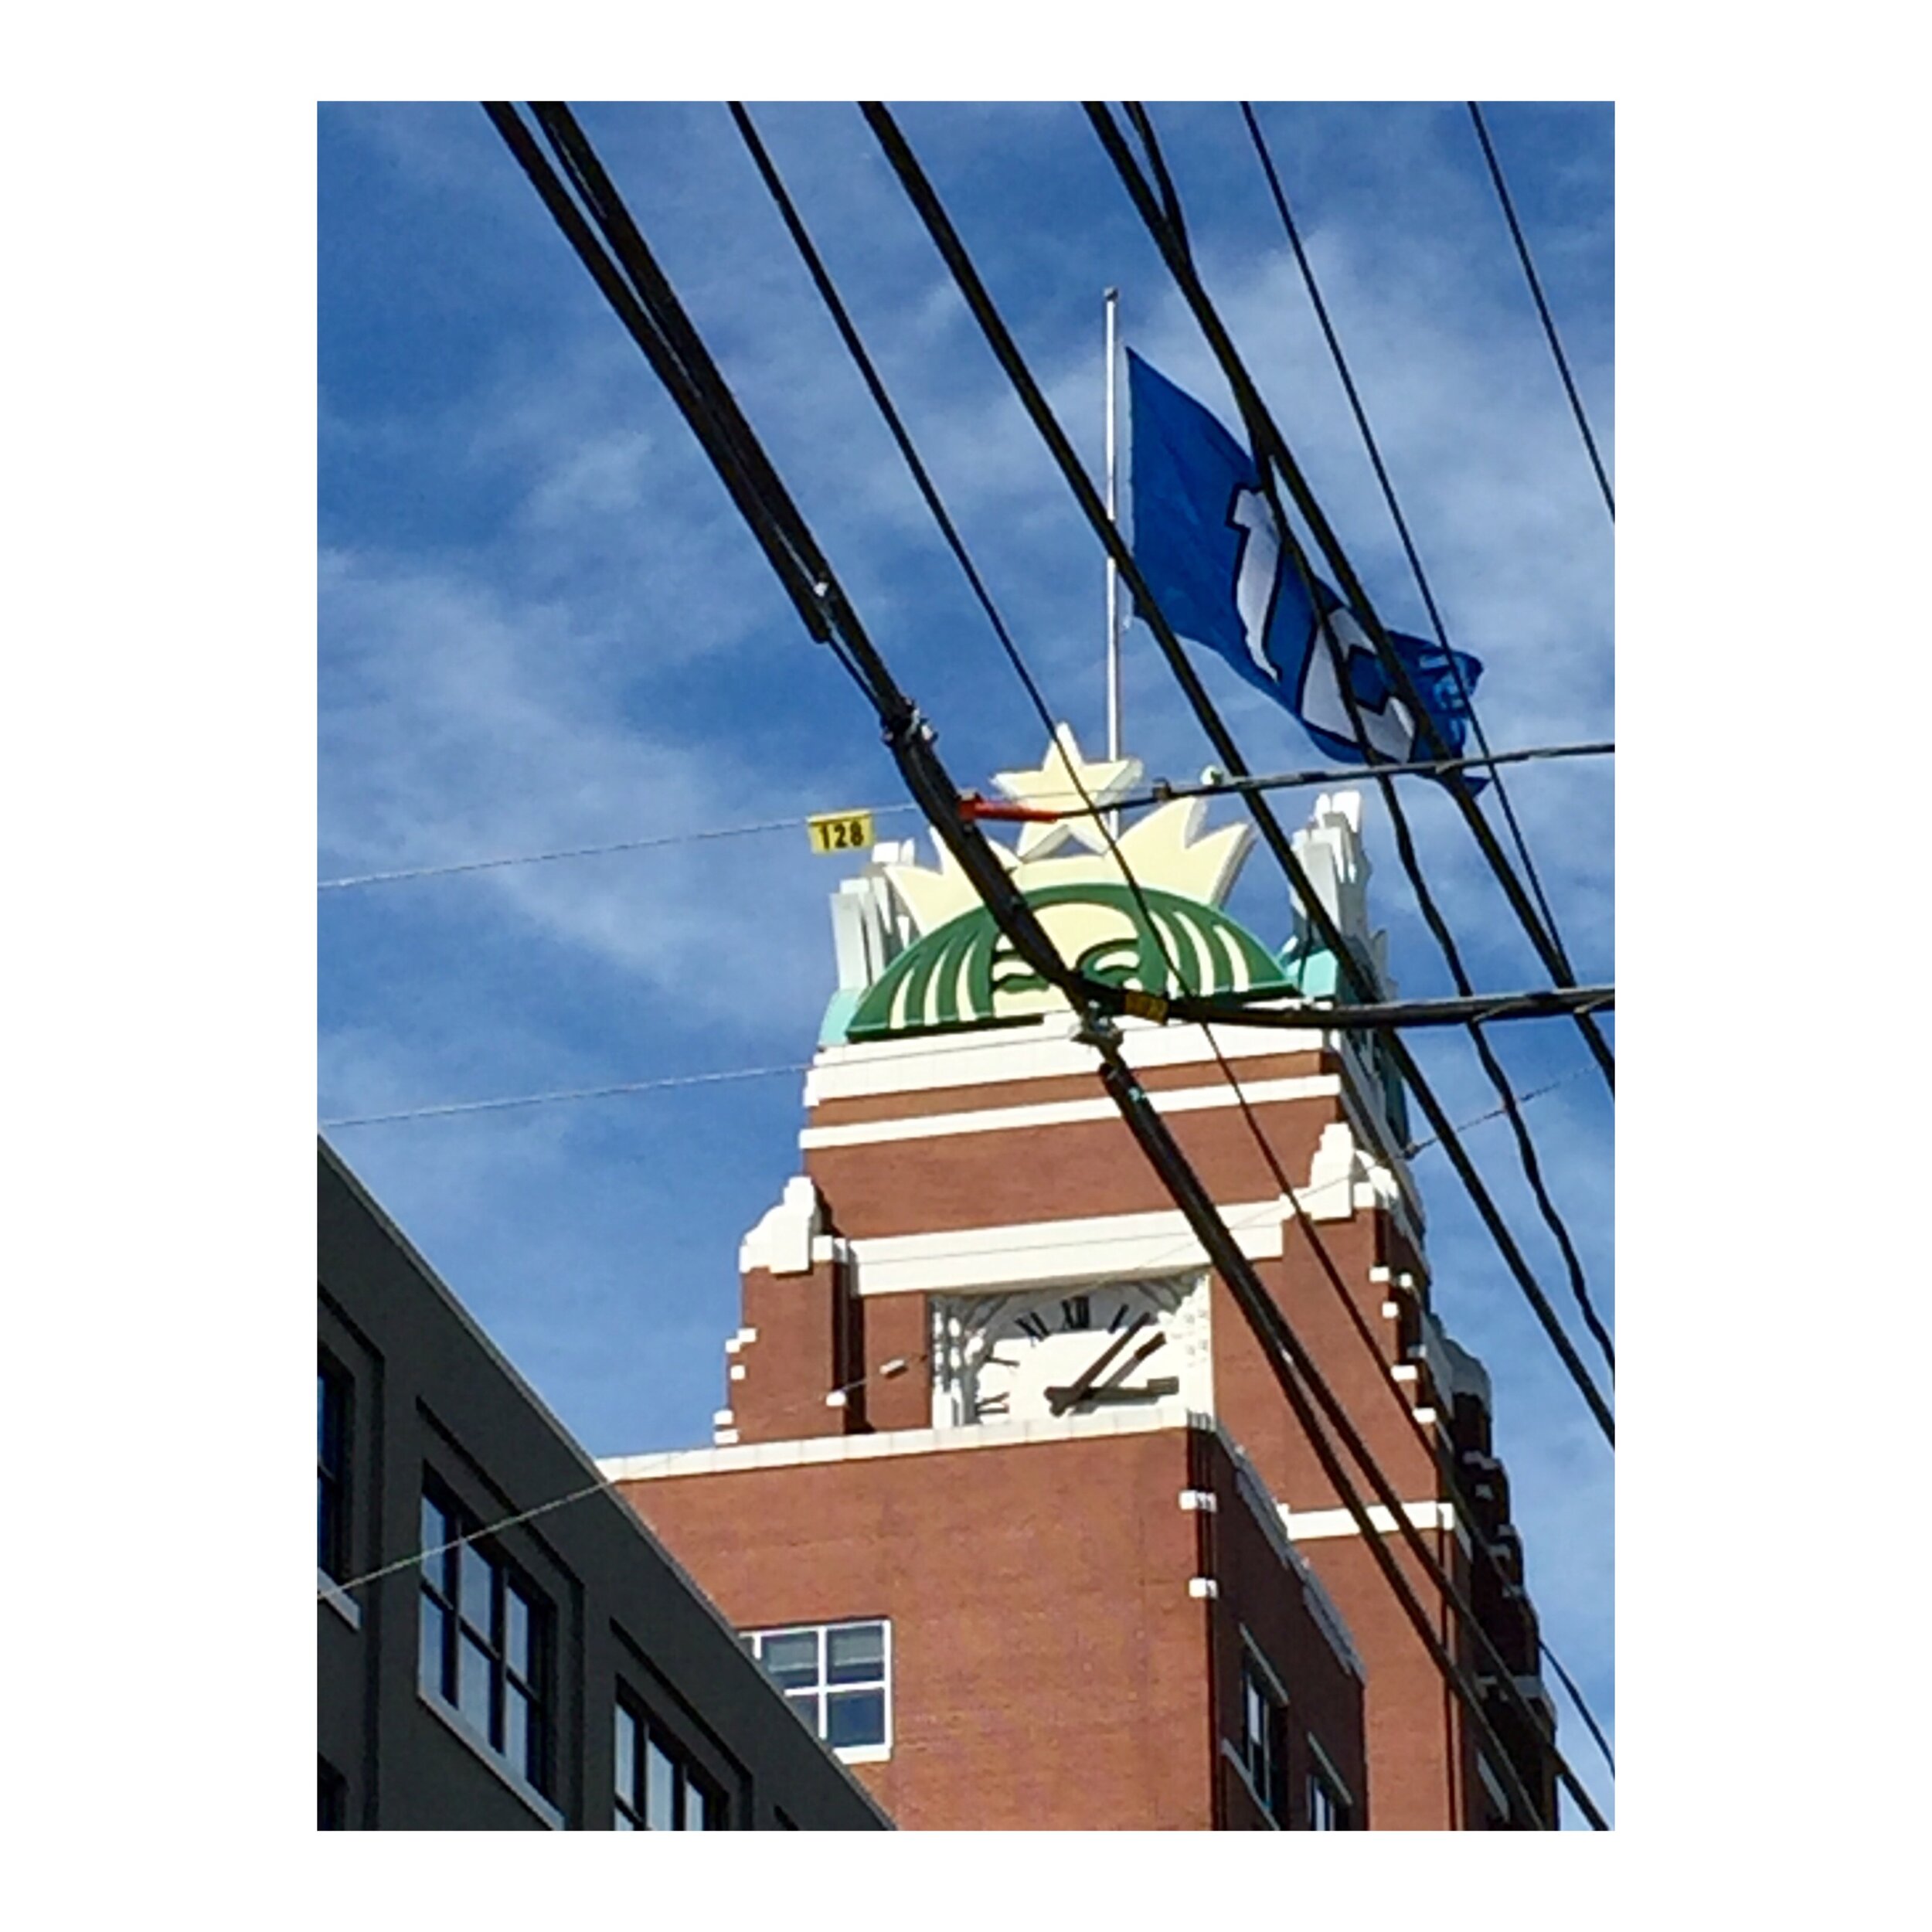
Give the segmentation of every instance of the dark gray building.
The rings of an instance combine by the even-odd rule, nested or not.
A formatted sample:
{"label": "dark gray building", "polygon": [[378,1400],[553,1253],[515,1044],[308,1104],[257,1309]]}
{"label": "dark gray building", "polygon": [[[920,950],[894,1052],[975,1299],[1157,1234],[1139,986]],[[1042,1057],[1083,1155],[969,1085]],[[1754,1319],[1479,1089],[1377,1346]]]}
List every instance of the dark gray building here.
{"label": "dark gray building", "polygon": [[318,1818],[324,1828],[882,1829],[890,1822],[861,1786],[790,1709],[731,1630],[327,1145],[320,1144],[318,1205]]}

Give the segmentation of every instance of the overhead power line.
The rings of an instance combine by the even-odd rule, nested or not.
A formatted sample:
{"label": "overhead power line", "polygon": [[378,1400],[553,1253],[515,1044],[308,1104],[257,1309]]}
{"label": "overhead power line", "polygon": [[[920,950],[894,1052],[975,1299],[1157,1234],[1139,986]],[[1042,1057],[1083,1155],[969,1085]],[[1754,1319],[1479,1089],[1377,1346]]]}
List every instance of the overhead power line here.
{"label": "overhead power line", "polygon": [[[1316,609],[1308,566],[1280,500],[1276,479],[1286,488],[1335,578],[1339,594],[1370,641],[1389,687],[1407,709],[1433,756],[1447,757],[1454,753],[1417,692],[1414,682],[1253,380],[1199,274],[1182,234],[1171,223],[1103,104],[1087,103],[1089,120],[1226,377],[1248,431],[1260,480],[1287,557],[1303,577]],[[1574,984],[1574,975],[1468,787],[1451,786],[1448,790],[1517,918],[1558,985]],[[1359,706],[1332,627],[1324,624],[1320,634],[1335,665],[1335,679],[1371,776],[1381,759],[1361,725]],[[1422,900],[1424,890],[1393,794],[1385,790],[1404,865]],[[1608,1080],[1614,1087],[1614,1063],[1606,1043],[1584,1015],[1577,1022]],[[1424,914],[1445,952],[1454,949],[1444,928],[1423,903]],[[1142,122],[1142,141],[1152,141],[1151,124]]]}
{"label": "overhead power line", "polygon": [[[318,892],[340,890],[669,847],[683,844],[804,828],[817,818],[837,814],[817,813],[570,848],[433,864],[318,880]],[[1115,799],[1105,810],[1122,811],[1168,803],[1174,799],[1360,783],[1360,767],[1335,766],[1239,778],[1220,777],[1184,784],[1155,778],[1145,790]],[[1383,776],[1427,775],[1531,761],[1555,760],[1614,754],[1613,741],[1526,748],[1450,760],[1422,760],[1382,768]],[[1056,815],[1066,818],[1096,815],[1101,811],[1076,791],[1036,794],[1038,802],[1060,806]],[[847,815],[879,818],[916,811],[908,801],[852,808]]]}
{"label": "overhead power line", "polygon": [[[822,301],[937,522],[1043,726],[1050,736],[1055,728],[1054,716],[956,529],[796,207],[745,108],[734,102],[730,111]],[[1440,1431],[1426,1427],[1398,1383],[1380,1372],[1387,1365],[1373,1335],[1282,1165],[1210,1026],[1202,1024],[1202,1032],[1255,1142],[1359,1338],[1376,1362],[1378,1379],[1437,1472],[1454,1505],[1473,1528],[1479,1520],[1462,1487],[1449,1444]],[[1093,817],[1100,830],[1108,850],[1146,917],[1146,903],[1141,887],[1112,832],[1111,818],[1097,804],[1074,770],[1082,801],[1077,810],[1026,816]],[[1486,1539],[1476,1544],[1481,1557],[1506,1587],[1512,1583]],[[1209,794],[1218,787],[1206,783],[1198,787],[1155,787],[1155,797],[1163,800],[1189,791]],[[1564,1672],[1563,1677],[1594,1736],[1602,1742],[1594,1716]],[[1175,984],[1182,978],[1158,922],[1149,917]],[[910,1364],[900,1358],[879,1372],[901,1372]],[[995,808],[962,812],[968,819],[992,816]],[[1116,801],[1116,806],[1141,802],[1131,798]]]}
{"label": "overhead power line", "polygon": [[1466,103],[1494,186],[1573,413],[1613,524],[1615,515],[1614,495],[1530,253],[1526,239],[1519,220],[1478,104],[1472,100]]}
{"label": "overhead power line", "polygon": [[[892,678],[829,567],[798,601],[813,635],[841,646],[839,662],[867,692],[912,793],[1019,955],[1088,1015],[1085,1037],[1100,1053],[1101,1080],[1227,1281],[1337,1495],[1342,1496],[1416,1633],[1495,1757],[1496,1767],[1527,1818],[1548,1826],[1488,1716],[1481,1694],[1446,1648],[1345,1474],[1309,1406],[1311,1389],[1328,1406],[1335,1400],[1232,1237],[1124,1060],[1107,990],[1067,966],[981,835],[957,812],[957,795],[933,747],[933,733]],[[680,335],[674,395],[720,474],[747,475],[746,451],[763,454],[629,221],[566,108],[546,103],[534,110],[553,145],[576,164],[576,178],[607,204],[598,214],[606,241],[638,287],[655,282],[649,321],[662,333],[639,339],[655,366],[665,335]],[[767,466],[746,513],[780,570],[815,549],[791,501]],[[1427,1573],[1439,1567],[1337,1405],[1330,1418]],[[566,198],[508,107],[489,103],[491,117],[553,211]],[[581,256],[589,245],[606,271],[610,266],[582,223],[558,219]],[[1522,1700],[1506,1672],[1495,1682],[1505,1699]],[[1585,1794],[1578,1801],[1601,1824]]]}
{"label": "overhead power line", "polygon": [[[1311,609],[1320,610],[1312,577],[1276,492],[1272,471],[1277,468],[1339,577],[1356,590],[1338,541],[1329,531],[1200,279],[1182,233],[1163,209],[1178,202],[1178,192],[1165,168],[1161,172],[1163,209],[1157,209],[1110,117],[1098,105],[1089,104],[1090,119],[1194,312],[1239,401],[1260,471],[1262,487]],[[1614,1375],[1614,1349],[1593,1304],[1575,1243],[1543,1178],[1539,1158],[1526,1124],[1512,1111],[1509,1115],[1521,1165],[1536,1206],[1560,1250],[1573,1301]],[[1458,947],[1426,880],[1400,797],[1371,760],[1369,770],[1383,794],[1401,863],[1415,893],[1417,906],[1461,994],[1475,991]],[[1466,787],[1451,787],[1453,794],[1506,891],[1520,900],[1521,885]],[[1438,755],[1447,752],[1391,644],[1365,616],[1394,687],[1403,695]],[[1334,664],[1335,681],[1359,743],[1368,749],[1370,741],[1337,637],[1324,624],[1321,636]],[[1546,942],[1526,903],[1521,916],[1560,987],[1574,986],[1574,974],[1552,928]],[[1469,1035],[1486,1077],[1507,1108],[1509,1080],[1478,1024],[1471,1022]],[[1614,1076],[1607,1043],[1588,1016],[1594,1007],[1580,1003],[1571,1011],[1608,1079]],[[1158,154],[1158,139],[1144,111],[1134,124],[1145,147]]]}
{"label": "overhead power line", "polygon": [[[1325,301],[1263,131],[1250,103],[1243,101],[1241,111],[1315,315],[1434,630],[1456,682],[1481,750],[1486,755],[1490,749],[1458,653],[1451,648],[1444,621]],[[1557,948],[1566,957],[1558,926],[1501,776],[1493,774],[1496,794],[1532,891]]]}
{"label": "overhead power line", "polygon": [[[577,847],[425,866],[338,877],[317,882],[318,892],[458,875],[498,869],[611,855],[785,830],[801,829],[809,823],[811,815],[800,815],[717,828],[705,828]],[[912,811],[912,804],[903,803],[862,808],[866,815],[879,817]]]}
{"label": "overhead power line", "polygon": [[[1250,776],[1246,761],[1100,499],[1003,321],[918,161],[883,104],[864,103],[861,110],[954,279],[955,284],[1089,523],[1121,573],[1224,769],[1236,779]],[[1615,1440],[1612,1414],[1551,1306],[1414,1057],[1397,1033],[1385,1035],[1386,1049],[1428,1119],[1498,1252],[1607,1440]],[[1320,898],[1265,796],[1251,791],[1243,795],[1264,843],[1286,876],[1318,939],[1332,954],[1353,998],[1375,998],[1375,984]]]}
{"label": "overhead power line", "polygon": [[521,1096],[437,1104],[323,1120],[318,1124],[324,1131],[429,1118],[486,1113],[726,1083],[809,1071],[808,1062],[662,1077],[587,1088],[556,1090]]}

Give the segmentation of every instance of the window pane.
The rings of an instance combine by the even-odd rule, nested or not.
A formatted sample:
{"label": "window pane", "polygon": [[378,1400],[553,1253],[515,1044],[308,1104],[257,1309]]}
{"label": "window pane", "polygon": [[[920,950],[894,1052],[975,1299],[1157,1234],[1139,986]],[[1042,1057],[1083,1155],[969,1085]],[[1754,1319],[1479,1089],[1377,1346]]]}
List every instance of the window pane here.
{"label": "window pane", "polygon": [[495,1573],[492,1566],[472,1544],[464,1544],[460,1551],[460,1583],[458,1607],[464,1621],[485,1638],[492,1637],[492,1605]]}
{"label": "window pane", "polygon": [[648,1828],[667,1830],[674,1828],[676,1765],[652,1737],[647,1741],[647,1798],[645,1820]]}
{"label": "window pane", "polygon": [[511,1668],[527,1682],[531,1681],[530,1638],[532,1614],[530,1606],[514,1586],[506,1586],[506,1633],[505,1655]]}
{"label": "window pane", "polygon": [[457,1708],[485,1736],[491,1736],[490,1716],[492,1661],[488,1653],[466,1634],[459,1644]]}
{"label": "window pane", "polygon": [[614,1821],[614,1829],[621,1832],[631,1832],[636,1828],[622,1808],[615,1810]]}
{"label": "window pane", "polygon": [[531,1763],[531,1726],[529,1703],[525,1694],[512,1685],[506,1685],[505,1693],[505,1727],[503,1755],[518,1773],[536,1782]]}
{"label": "window pane", "polygon": [[615,1753],[615,1789],[618,1798],[634,1807],[637,1799],[637,1727],[635,1719],[621,1704],[616,1710]]}
{"label": "window pane", "polygon": [[816,1691],[788,1693],[786,1700],[799,1714],[808,1726],[815,1733],[820,1733],[819,1699]]}
{"label": "window pane", "polygon": [[884,1641],[883,1625],[876,1623],[831,1628],[826,1631],[828,1658],[827,1680],[829,1683],[879,1682],[884,1675]]}
{"label": "window pane", "polygon": [[444,1668],[446,1614],[439,1604],[426,1593],[420,1594],[419,1681],[423,1689],[439,1696],[446,1696]]}
{"label": "window pane", "polygon": [[447,1560],[444,1553],[433,1554],[451,1539],[451,1532],[444,1514],[432,1498],[425,1495],[422,1502],[420,1544],[423,1553],[423,1570],[426,1579],[447,1594]]}
{"label": "window pane", "polygon": [[714,1828],[712,1815],[713,1800],[706,1788],[694,1779],[688,1777],[685,1785],[685,1829],[690,1831],[703,1831]]}
{"label": "window pane", "polygon": [[882,1744],[885,1739],[884,1696],[881,1690],[832,1692],[827,1696],[826,1741],[835,1747]]}
{"label": "window pane", "polygon": [[794,1689],[815,1684],[818,1679],[818,1632],[815,1630],[767,1637],[763,1640],[762,1660],[768,1674],[781,1688]]}

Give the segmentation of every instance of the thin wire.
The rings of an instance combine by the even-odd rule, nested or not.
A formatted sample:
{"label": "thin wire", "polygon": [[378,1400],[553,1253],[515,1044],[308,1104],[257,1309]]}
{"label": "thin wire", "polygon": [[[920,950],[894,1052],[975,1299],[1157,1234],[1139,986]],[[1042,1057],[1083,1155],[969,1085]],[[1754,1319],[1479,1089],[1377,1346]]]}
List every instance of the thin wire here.
{"label": "thin wire", "polygon": [[[1099,541],[1112,556],[1223,765],[1237,777],[1249,775],[1246,760],[1136,564],[1131,549],[1111,522],[920,163],[883,104],[863,103],[860,109],[951,273],[960,292]],[[1614,1442],[1614,1420],[1476,1169],[1461,1148],[1419,1064],[1396,1033],[1387,1042],[1399,1070],[1440,1134],[1458,1176],[1512,1275],[1608,1441]],[[1250,792],[1245,799],[1264,840],[1357,997],[1372,995],[1372,983],[1318,895],[1278,819],[1263,796]]]}
{"label": "thin wire", "polygon": [[318,1601],[326,1600],[332,1590],[345,1594],[403,1570],[416,1567],[427,1557],[440,1554],[497,1533],[600,1492],[610,1494],[621,1506],[629,1507],[608,1480],[600,1478],[596,1483],[492,1523],[443,1544],[419,1550],[345,1582],[331,1579],[328,1586],[318,1589]]}
{"label": "thin wire", "polygon": [[[1277,529],[1287,535],[1287,516],[1277,496],[1271,471],[1277,464],[1293,485],[1291,461],[1198,275],[1183,236],[1158,230],[1151,202],[1140,209],[1183,293],[1187,294],[1240,403]],[[1560,1250],[1573,1301],[1614,1378],[1614,1346],[1593,1304],[1577,1247],[1541,1174],[1540,1162],[1528,1128],[1512,1108],[1509,1115],[1520,1162],[1536,1206]],[[1459,948],[1425,879],[1403,808],[1392,783],[1377,778],[1403,868],[1416,894],[1417,906],[1461,994],[1473,991]],[[1370,742],[1333,628],[1324,623],[1319,627],[1334,665],[1335,678],[1358,742],[1366,748]],[[1472,1022],[1468,1030],[1483,1070],[1506,1108],[1510,1108],[1509,1078],[1478,1026]],[[1094,123],[1131,189],[1145,184],[1124,173],[1133,165],[1110,121],[1097,114]],[[1573,1017],[1609,1077],[1614,1066],[1606,1044],[1584,1006],[1577,1006]],[[1283,548],[1300,574],[1311,608],[1321,609],[1311,573],[1298,544],[1287,540]],[[1560,985],[1573,985],[1574,975],[1553,932],[1545,959]],[[1454,787],[1456,796],[1472,828],[1493,842],[1494,835],[1464,787]],[[1296,499],[1312,526],[1318,515],[1303,486]],[[1151,124],[1143,115],[1138,132],[1150,150],[1158,144]],[[1495,854],[1504,871],[1510,869],[1498,847]],[[1377,760],[1369,760],[1369,775],[1375,778]],[[1343,563],[1337,546],[1331,560]],[[1439,736],[1429,725],[1431,743]],[[1273,461],[1262,460],[1271,448]]]}
{"label": "thin wire", "polygon": [[[1573,1069],[1570,1073],[1543,1086],[1512,1094],[1511,1098],[1518,1105],[1522,1106],[1581,1078],[1593,1070],[1592,1066],[1585,1063]],[[1454,1131],[1459,1135],[1478,1125],[1505,1116],[1509,1108],[1501,1104],[1457,1125]],[[1441,1136],[1434,1135],[1412,1143],[1403,1150],[1404,1158],[1410,1161],[1440,1141]]]}
{"label": "thin wire", "polygon": [[[1239,405],[1260,471],[1259,481],[1283,540],[1284,549],[1301,575],[1311,604],[1321,610],[1306,559],[1292,536],[1277,488],[1277,475],[1295,503],[1338,584],[1341,597],[1366,631],[1385,676],[1430,750],[1446,756],[1450,748],[1441,728],[1419,695],[1413,675],[1396,649],[1366,590],[1246,367],[1182,239],[1176,233],[1112,117],[1101,104],[1085,103],[1089,121],[1209,345]],[[1526,934],[1558,985],[1574,981],[1511,859],[1466,787],[1450,787],[1451,797]],[[1383,759],[1362,730],[1359,709],[1332,625],[1318,627],[1335,665],[1336,681],[1370,772]],[[1584,1015],[1577,1022],[1613,1090],[1615,1061],[1601,1035]],[[1398,807],[1390,803],[1400,849],[1403,843]],[[1421,883],[1406,852],[1403,864],[1420,895]],[[1149,123],[1141,129],[1144,142],[1154,138]]]}
{"label": "thin wire", "polygon": [[[1103,1077],[1143,1149],[1233,1276],[1243,1309],[1268,1348],[1269,1365],[1310,1435],[1311,1446],[1366,1536],[1376,1537],[1372,1522],[1309,1410],[1299,1376],[1322,1396],[1333,1425],[1390,1508],[1424,1569],[1469,1614],[1400,1510],[1401,1506],[1300,1343],[1239,1251],[1195,1175],[1119,1055],[1116,1029],[1101,1031]],[[832,628],[847,632],[855,655],[866,665],[873,702],[910,787],[988,902],[1011,941],[1070,996],[1084,993],[1087,979],[1067,965],[987,847],[958,811],[958,794],[930,747],[931,733],[894,682],[826,566],[823,578],[811,585],[812,604]],[[1532,1816],[1539,1810],[1485,1710],[1480,1696],[1441,1642],[1393,1558],[1376,1537],[1370,1548],[1417,1633],[1468,1709],[1475,1726],[1498,1752],[1500,1768]],[[675,319],[692,364],[702,366],[706,354],[566,111],[554,104],[546,111],[580,151],[581,175],[597,181],[611,206],[600,217],[607,230],[621,222],[634,275],[641,267],[650,279],[639,283],[661,313]],[[757,515],[770,518],[774,497],[807,545],[810,537],[740,417],[729,420],[740,445],[733,453],[742,461],[755,457],[760,478],[752,490]],[[689,420],[700,427],[691,405],[680,400]],[[1504,1676],[1502,1687],[1513,1693],[1513,1680]]]}
{"label": "thin wire", "polygon": [[[790,198],[743,108],[733,103],[730,111],[810,274],[869,391],[1033,707],[1050,736],[1055,729],[1052,712],[964,547]],[[1203,1022],[1201,1030],[1251,1134],[1368,1346],[1374,1343],[1321,1238],[1300,1207],[1298,1198],[1211,1026]],[[1140,883],[1077,769],[1069,765],[1070,774],[1158,941],[1175,986],[1184,987],[1185,981],[1162,928],[1148,912]],[[1461,1496],[1444,1448],[1433,1454],[1453,1495]],[[1423,1427],[1391,1379],[1386,1386],[1420,1437]]]}
{"label": "thin wire", "polygon": [[[877,818],[916,811],[915,804],[903,802],[851,808],[846,813],[828,812],[586,846],[343,876],[318,881],[318,892],[410,881],[803,828],[818,818],[863,815]],[[1185,798],[1359,782],[1359,767],[1315,769],[1190,784],[1155,780],[1146,791],[1123,796],[1104,808],[1083,803],[1079,791],[1038,794],[1037,803],[1063,803],[1063,818],[1092,816],[1104,809],[1127,811]],[[1614,741],[1528,748],[1450,760],[1423,760],[1380,767],[1383,776],[1437,775],[1465,769],[1614,753]]]}
{"label": "thin wire", "polygon": [[[1440,645],[1449,665],[1481,751],[1487,755],[1490,748],[1458,654],[1451,648],[1444,622],[1325,303],[1262,130],[1249,102],[1239,104],[1317,318]],[[1559,928],[1503,782],[1498,774],[1494,777],[1497,795],[1529,882],[1560,957],[1570,964]]]}
{"label": "thin wire", "polygon": [[1549,308],[1479,107],[1474,100],[1466,103],[1556,364],[1613,524],[1615,515],[1614,498]]}
{"label": "thin wire", "polygon": [[451,876],[518,866],[543,863],[804,828],[815,817],[865,815],[876,818],[915,811],[910,802],[882,806],[856,808],[845,815],[827,813],[775,819],[574,848],[349,876],[318,881],[317,890],[326,891]]}
{"label": "thin wire", "polygon": [[434,1105],[384,1113],[324,1120],[318,1124],[325,1130],[500,1111],[692,1087],[809,1071],[808,1062],[665,1077],[581,1090],[571,1090],[468,1102]]}

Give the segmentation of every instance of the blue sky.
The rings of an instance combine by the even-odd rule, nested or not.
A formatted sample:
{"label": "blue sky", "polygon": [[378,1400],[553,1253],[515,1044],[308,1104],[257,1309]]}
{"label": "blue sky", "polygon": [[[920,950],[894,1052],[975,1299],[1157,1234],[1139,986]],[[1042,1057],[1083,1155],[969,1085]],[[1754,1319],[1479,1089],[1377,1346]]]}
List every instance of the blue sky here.
{"label": "blue sky", "polygon": [[[471,105],[325,107],[319,120],[320,877],[706,828],[902,795],[867,712],[799,625],[689,434],[482,117]],[[1268,107],[1263,119],[1454,641],[1485,660],[1482,716],[1498,747],[1613,736],[1612,537],[1460,104]],[[804,1060],[834,975],[825,899],[839,874],[793,832],[321,895],[318,912],[321,1117]],[[540,1108],[339,1131],[341,1151],[588,1447],[608,1454],[706,1440],[736,1309],[736,1243],[796,1168],[799,1080],[784,1077]],[[930,714],[961,783],[1038,758],[1041,734],[821,312],[722,107],[603,105],[579,114],[901,681]],[[1054,707],[1094,750],[1102,737],[1100,555],[856,113],[835,104],[753,111],[969,544]],[[1078,109],[1032,104],[896,110],[1077,446],[1099,463],[1101,289],[1119,286],[1127,339],[1230,420],[1224,386]],[[1611,1459],[1437,1151],[1420,1158],[1439,1313],[1495,1377],[1498,1425],[1545,1630],[1607,1725],[1613,1719]],[[1208,284],[1387,621],[1427,628],[1233,108],[1156,108]],[[1606,459],[1612,457],[1612,117],[1607,107],[1502,104],[1489,121]],[[1509,782],[1581,979],[1612,978],[1612,767],[1582,761],[1512,772]],[[1611,1105],[1594,1070],[1535,1102],[1528,1114],[1600,1307],[1612,1308]],[[1454,815],[1423,787],[1406,792],[1426,865],[1479,986],[1537,984],[1536,961]],[[1127,740],[1152,773],[1192,777],[1209,754],[1144,631],[1127,641]],[[1374,906],[1406,993],[1451,990],[1370,799]],[[1567,1308],[1560,1264],[1495,1121],[1468,1142],[1552,1300]],[[1204,677],[1257,769],[1315,762],[1291,722],[1212,662]],[[1540,1086],[1587,1064],[1573,1029],[1541,1022],[1493,1036],[1518,1087]],[[1494,1104],[1465,1039],[1420,1036],[1416,1049],[1454,1119]],[[1270,941],[1287,923],[1279,879],[1253,861],[1235,909]],[[1571,1762],[1604,1788],[1581,1725],[1566,1723]]]}

